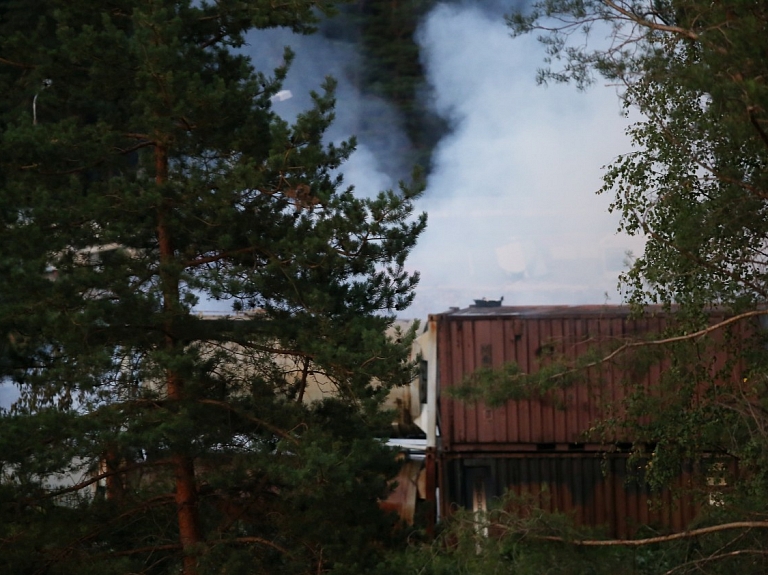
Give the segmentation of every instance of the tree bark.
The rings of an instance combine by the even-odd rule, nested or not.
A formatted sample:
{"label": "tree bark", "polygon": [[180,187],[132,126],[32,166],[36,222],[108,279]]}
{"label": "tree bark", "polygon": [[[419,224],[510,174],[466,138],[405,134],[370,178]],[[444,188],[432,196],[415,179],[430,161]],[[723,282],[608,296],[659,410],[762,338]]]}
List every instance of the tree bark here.
{"label": "tree bark", "polygon": [[[179,541],[182,547],[183,559],[182,575],[197,575],[197,555],[203,539],[200,526],[197,489],[193,458],[182,451],[171,456],[175,483],[175,498],[179,531]],[[157,232],[160,260],[160,275],[163,297],[163,307],[166,318],[164,324],[166,350],[173,355],[180,344],[175,334],[173,317],[178,311],[179,295],[179,279],[177,273],[168,269],[174,259],[174,248],[167,220],[171,207],[165,199],[158,209],[158,219]],[[176,403],[184,399],[184,388],[183,379],[176,371],[169,369],[165,373],[166,393],[171,403]],[[168,160],[166,148],[159,143],[155,145],[156,182],[160,187],[168,181]]]}
{"label": "tree bark", "polygon": [[108,475],[105,479],[106,483],[106,498],[112,500],[121,501],[124,496],[124,489],[122,473],[120,473],[120,467],[121,463],[119,454],[116,448],[112,445],[107,447],[105,455],[105,470]]}

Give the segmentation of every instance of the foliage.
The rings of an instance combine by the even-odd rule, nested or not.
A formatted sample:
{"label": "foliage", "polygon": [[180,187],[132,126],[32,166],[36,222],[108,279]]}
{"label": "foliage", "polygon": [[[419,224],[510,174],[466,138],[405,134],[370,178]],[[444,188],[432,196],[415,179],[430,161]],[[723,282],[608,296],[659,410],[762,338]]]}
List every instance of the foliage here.
{"label": "foliage", "polygon": [[[677,318],[667,333],[658,334],[667,358],[659,390],[635,389],[626,402],[633,437],[653,447],[649,476],[662,483],[678,474],[682,461],[710,462],[710,472],[736,464],[739,468],[739,484],[731,479],[721,502],[724,515],[747,517],[749,508],[738,504],[736,493],[748,494],[757,509],[765,506],[768,435],[765,406],[766,358],[762,316],[768,289],[765,248],[768,235],[766,166],[768,159],[768,89],[762,66],[768,49],[768,6],[754,0],[541,0],[527,12],[508,17],[514,34],[537,31],[549,54],[539,81],[571,81],[583,89],[601,75],[617,86],[626,108],[642,117],[627,130],[636,148],[607,167],[601,192],[614,194],[611,210],[621,214],[620,230],[647,237],[646,248],[620,280],[628,300],[640,314],[648,304],[660,304]],[[760,572],[766,555],[761,543],[740,538],[741,551],[730,551],[733,543],[712,541],[709,559],[678,555],[667,564],[666,573],[679,573],[701,568],[707,572]],[[712,308],[743,319],[712,325]]]}
{"label": "foliage", "polygon": [[754,525],[763,525],[752,529],[732,525],[733,513],[724,511],[724,507],[713,507],[692,529],[699,530],[697,535],[680,537],[658,533],[647,528],[639,531],[634,539],[619,541],[605,538],[603,534],[576,526],[570,516],[542,512],[533,501],[507,495],[486,513],[474,514],[465,510],[458,511],[448,520],[439,536],[432,542],[412,541],[407,553],[391,556],[382,572],[438,575],[452,573],[469,574],[492,573],[539,574],[627,574],[638,575],[710,573],[714,574],[740,572],[754,574],[763,573],[768,549],[765,545],[765,514],[749,513]]}
{"label": "foliage", "polygon": [[603,368],[607,362],[602,361],[610,348],[594,346],[574,360],[552,350],[544,355],[533,369],[526,372],[515,362],[507,362],[499,368],[481,367],[465,377],[459,385],[446,391],[458,400],[469,401],[483,400],[488,406],[497,407],[504,405],[507,401],[534,398],[546,398],[551,401],[557,401],[551,392],[589,381],[587,370],[591,367]]}
{"label": "foliage", "polygon": [[[420,183],[361,200],[335,175],[355,143],[328,144],[322,136],[333,119],[333,80],[313,96],[314,106],[288,125],[270,107],[287,67],[260,74],[238,50],[248,30],[282,26],[306,34],[332,6],[325,1],[270,2],[130,0],[112,2],[41,0],[4,3],[0,9],[0,331],[0,367],[3,385],[16,384],[22,397],[0,420],[0,563],[6,572],[99,573],[364,572],[393,539],[392,521],[377,509],[394,469],[391,453],[374,437],[388,422],[378,408],[390,388],[412,379],[407,357],[414,330],[390,340],[384,333],[411,300],[418,277],[405,271],[405,259],[425,225],[425,216],[412,214]],[[232,313],[208,319],[195,312],[209,301],[228,302]],[[307,404],[304,393],[317,380],[333,391],[325,401]]]}
{"label": "foliage", "polygon": [[[622,279],[630,302],[640,309],[650,302],[676,307],[678,333],[694,333],[709,326],[708,308],[715,305],[735,313],[747,311],[764,302],[766,295],[765,243],[768,236],[768,221],[765,217],[765,168],[768,155],[766,132],[768,94],[760,63],[767,46],[764,31],[768,16],[764,3],[735,1],[713,3],[694,0],[643,1],[592,1],[548,0],[537,4],[530,14],[509,17],[516,34],[542,28],[551,63],[562,62],[562,68],[542,70],[541,79],[574,80],[582,88],[592,80],[594,71],[621,85],[625,106],[638,110],[643,118],[628,130],[637,150],[619,158],[606,172],[603,191],[616,194],[611,208],[622,215],[620,230],[647,236],[646,249]],[[728,350],[735,358],[743,358],[744,383],[754,382],[756,393],[763,379],[762,341],[755,329],[742,326],[742,330],[693,344],[694,350],[679,344],[673,370],[664,375],[680,394],[696,380],[696,395],[704,386],[713,402],[702,402],[706,409],[689,404],[681,412],[690,416],[685,424],[698,430],[733,421],[734,412],[751,409],[752,414],[743,419],[741,429],[764,425],[756,396],[738,386],[732,393],[742,395],[738,405],[727,403],[713,384],[717,378],[730,380],[734,362],[714,374],[701,352],[708,347]],[[608,31],[610,42],[591,50],[570,41],[574,33]],[[741,456],[739,441],[732,437],[728,446]]]}
{"label": "foliage", "polygon": [[[622,214],[622,230],[649,236],[646,250],[625,277],[631,301],[640,304],[649,302],[678,303],[692,311],[708,304],[726,304],[740,309],[766,299],[764,249],[768,223],[765,217],[768,91],[761,67],[767,45],[764,30],[768,17],[768,10],[762,2],[736,0],[712,3],[697,0],[631,1],[596,1],[547,0],[538,4],[531,14],[509,18],[517,33],[545,26],[551,33],[544,35],[552,61],[563,61],[563,68],[542,70],[541,79],[575,80],[581,87],[590,82],[594,70],[622,86],[625,105],[637,109],[644,118],[628,130],[638,150],[620,158],[607,169],[603,191],[616,193],[612,209]],[[591,51],[568,42],[577,31],[598,33],[607,29],[611,41]]]}

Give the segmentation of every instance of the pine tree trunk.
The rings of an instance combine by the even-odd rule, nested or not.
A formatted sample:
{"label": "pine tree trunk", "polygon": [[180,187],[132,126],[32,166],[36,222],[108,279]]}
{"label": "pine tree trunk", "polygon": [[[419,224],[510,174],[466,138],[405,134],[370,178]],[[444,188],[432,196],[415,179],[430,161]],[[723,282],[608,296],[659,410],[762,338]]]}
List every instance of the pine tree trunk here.
{"label": "pine tree trunk", "polygon": [[197,495],[193,462],[191,458],[183,455],[175,455],[173,459],[176,487],[175,497],[177,508],[180,542],[182,546],[183,558],[183,575],[197,575],[197,547],[202,541],[200,530],[197,503]]}
{"label": "pine tree trunk", "polygon": [[104,457],[105,471],[110,474],[106,478],[106,491],[105,495],[107,499],[117,501],[122,501],[124,494],[124,490],[122,474],[118,473],[120,466],[120,457],[115,445],[109,445],[106,450]]}
{"label": "pine tree trunk", "polygon": [[[197,575],[197,547],[202,541],[198,509],[198,501],[193,458],[183,453],[178,453],[172,456],[175,484],[175,498],[177,510],[180,543],[182,547],[183,559],[182,575]],[[163,295],[163,306],[166,316],[164,328],[166,350],[172,354],[179,344],[174,332],[172,317],[176,313],[179,300],[179,280],[176,274],[168,271],[168,265],[172,263],[174,256],[174,250],[170,232],[167,225],[167,213],[170,207],[164,204],[159,207],[157,233],[160,257],[160,273]],[[179,374],[172,370],[166,370],[166,391],[168,399],[175,403],[184,399],[183,381]],[[164,146],[158,144],[155,148],[156,172],[156,183],[161,186],[168,180],[168,163],[167,152]]]}

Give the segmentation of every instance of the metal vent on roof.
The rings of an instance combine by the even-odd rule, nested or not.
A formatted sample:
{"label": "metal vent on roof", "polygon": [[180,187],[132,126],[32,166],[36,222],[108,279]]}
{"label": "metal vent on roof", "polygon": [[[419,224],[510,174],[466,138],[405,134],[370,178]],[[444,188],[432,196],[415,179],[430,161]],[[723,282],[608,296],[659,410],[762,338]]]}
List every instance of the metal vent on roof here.
{"label": "metal vent on roof", "polygon": [[484,308],[495,307],[501,307],[504,297],[503,299],[503,295],[499,300],[488,300],[487,298],[479,299],[474,299],[474,305],[469,307],[480,307]]}

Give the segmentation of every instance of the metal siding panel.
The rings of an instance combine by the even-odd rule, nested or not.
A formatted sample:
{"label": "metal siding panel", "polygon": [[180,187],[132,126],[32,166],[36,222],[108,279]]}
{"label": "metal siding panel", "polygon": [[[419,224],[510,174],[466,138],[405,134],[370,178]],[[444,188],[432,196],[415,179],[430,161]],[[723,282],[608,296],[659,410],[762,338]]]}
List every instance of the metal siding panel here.
{"label": "metal siding panel", "polygon": [[624,483],[622,492],[620,494],[624,502],[624,512],[627,531],[627,537],[630,537],[638,527],[641,514],[641,507],[644,503],[645,499],[641,474],[639,475],[628,466],[628,458],[624,460],[624,466],[627,474],[627,478]]}
{"label": "metal siding panel", "polygon": [[450,450],[456,439],[455,434],[455,418],[453,401],[444,391],[452,386],[454,374],[453,344],[454,340],[453,323],[448,321],[444,317],[438,316],[437,321],[437,345],[439,388],[439,395],[441,435],[443,449]]}
{"label": "metal siding panel", "polygon": [[[483,368],[493,368],[494,346],[498,347],[497,343],[493,341],[491,333],[491,320],[482,320],[475,322],[475,334],[474,357],[475,365],[476,369]],[[494,412],[483,402],[476,402],[475,407],[477,426],[477,441],[483,443],[495,441],[494,432]]]}
{"label": "metal siding panel", "polygon": [[[564,388],[556,391],[552,394],[555,400],[553,407],[553,413],[554,423],[553,427],[554,441],[561,443],[567,443],[571,441],[569,437],[566,418],[567,410],[567,398],[568,390]],[[565,352],[565,335],[564,320],[560,318],[553,318],[551,325],[551,334],[557,361]]]}
{"label": "metal siding panel", "polygon": [[[591,403],[590,392],[590,387],[588,383],[578,383],[576,390],[577,407],[576,410],[576,428],[572,430],[572,434],[578,437],[582,434],[583,430],[589,429],[591,420],[590,415],[590,407]],[[573,348],[574,357],[577,357],[585,352],[589,346],[589,336],[586,319],[581,318],[573,318],[576,339]]]}
{"label": "metal siding panel", "polygon": [[[451,321],[452,345],[453,354],[452,363],[452,385],[457,386],[466,372],[464,366],[463,339],[465,335],[463,329],[465,321]],[[455,400],[451,402],[453,406],[454,439],[455,443],[467,443],[465,412],[464,403]]]}
{"label": "metal siding panel", "polygon": [[615,526],[618,537],[625,538],[629,535],[627,517],[628,519],[628,499],[629,495],[627,483],[626,462],[626,458],[614,458],[616,471],[613,480],[614,520],[610,523]]}
{"label": "metal siding panel", "polygon": [[609,489],[607,478],[602,477],[602,474],[599,480],[595,481],[594,493],[592,497],[593,498],[594,514],[594,525],[601,525],[609,523],[610,511],[609,512],[610,507],[606,493]]}
{"label": "metal siding panel", "polygon": [[531,470],[530,468],[534,461],[530,458],[524,458],[520,460],[520,495],[523,496],[531,493]]}
{"label": "metal siding panel", "polygon": [[[600,385],[601,371],[600,367],[592,367],[588,369],[588,391],[589,413],[587,424],[599,418],[602,414],[599,406],[602,396],[602,386]],[[586,322],[586,334],[592,344],[600,339],[600,319],[589,318]]]}
{"label": "metal siding panel", "polygon": [[[527,349],[526,347],[527,356],[528,374],[537,371],[537,362],[536,351],[541,344],[538,319],[532,319],[529,323],[528,328]],[[530,411],[529,432],[530,441],[537,443],[544,443],[543,432],[541,402],[534,398],[527,401]]]}
{"label": "metal siding panel", "polygon": [[496,496],[503,496],[508,486],[511,485],[511,480],[509,474],[508,458],[499,458],[496,467]]}
{"label": "metal siding panel", "polygon": [[577,515],[573,494],[576,487],[575,482],[576,478],[573,469],[574,463],[578,460],[570,458],[557,458],[555,460],[557,465],[556,470],[559,489],[558,498],[558,507],[575,519]]}
{"label": "metal siding panel", "polygon": [[679,498],[675,498],[673,508],[673,514],[671,524],[671,528],[675,531],[682,531],[685,527],[686,524],[684,514],[682,502]]}
{"label": "metal siding panel", "polygon": [[[619,417],[622,417],[624,412],[622,403],[624,396],[624,378],[619,366],[613,364],[611,368],[611,379],[610,383],[611,393],[612,408]],[[610,321],[611,339],[615,342],[620,342],[624,340],[625,334],[625,318],[612,318]]]}
{"label": "metal siding panel", "polygon": [[[580,406],[579,401],[579,391],[582,386],[578,383],[568,387],[564,392],[564,404],[566,408],[562,416],[565,426],[564,433],[567,442],[571,443],[578,442],[582,440],[580,436],[579,415]],[[576,358],[576,348],[577,335],[576,324],[578,320],[574,318],[567,318],[563,320],[563,335],[564,339],[563,348],[563,354],[566,361],[570,361]]]}
{"label": "metal siding panel", "polygon": [[464,496],[464,488],[465,478],[463,464],[463,460],[453,460],[452,474],[451,474],[454,479],[452,487],[453,495],[453,499],[459,506],[466,506],[466,502]]}
{"label": "metal siding panel", "polygon": [[[506,344],[507,336],[505,328],[507,323],[501,318],[496,318],[491,324],[491,334],[490,338],[493,343],[493,368],[498,369],[502,367],[506,361]],[[507,410],[505,405],[494,409],[493,414],[493,441],[500,443],[506,443],[510,441],[508,434]]]}
{"label": "metal siding panel", "polygon": [[[681,530],[689,523],[695,511],[689,499],[680,499],[676,508],[668,490],[656,498],[663,513],[649,512],[647,505],[648,496],[644,484],[627,484],[627,455],[613,455],[604,460],[601,455],[536,455],[511,454],[506,456],[465,457],[449,462],[448,471],[455,481],[445,491],[451,501],[445,502],[448,508],[451,504],[465,507],[471,504],[471,481],[483,476],[489,496],[499,496],[507,491],[516,495],[525,502],[532,502],[544,510],[552,512],[556,511],[572,516],[579,525],[606,526],[610,537],[632,537],[639,525],[650,523],[657,527]],[[607,465],[608,477],[603,477],[601,463]],[[686,479],[682,477],[676,486],[681,486]]]}
{"label": "metal siding panel", "polygon": [[522,482],[521,469],[517,463],[519,462],[512,458],[506,458],[506,464],[507,476],[505,484],[508,490],[511,489],[517,498],[521,496],[521,487]]}
{"label": "metal siding panel", "polygon": [[537,502],[539,506],[541,505],[542,489],[542,473],[541,458],[531,458],[529,461],[530,464],[529,471],[530,482],[528,486],[528,492],[531,494],[533,501]]}
{"label": "metal siding panel", "polygon": [[[625,456],[609,455],[606,464],[611,473],[604,479],[600,467],[602,455],[564,451],[551,455],[533,451],[538,443],[556,443],[556,449],[566,449],[566,444],[583,439],[581,435],[601,413],[601,398],[614,405],[625,397],[624,372],[616,368],[606,372],[603,386],[597,381],[598,369],[590,369],[593,385],[576,385],[564,392],[556,392],[568,408],[564,413],[536,400],[509,401],[504,409],[492,411],[490,420],[484,420],[485,406],[449,401],[444,393],[441,397],[443,445],[447,449],[460,450],[468,454],[485,452],[487,457],[500,457],[499,450],[514,449],[519,453],[503,456],[504,462],[498,461],[493,474],[497,493],[506,485],[517,494],[527,493],[545,506],[573,513],[578,521],[591,525],[610,524],[614,534],[630,532],[635,524],[653,523],[679,529],[687,525],[695,511],[689,499],[679,500],[676,511],[669,493],[662,494],[663,513],[647,507],[648,495],[644,486],[626,487],[623,483]],[[486,361],[499,368],[505,362],[516,361],[525,373],[537,370],[536,350],[548,343],[553,343],[557,352],[572,358],[603,338],[621,338],[660,331],[667,321],[657,315],[633,321],[617,314],[594,314],[495,316],[441,318],[438,323],[439,359],[441,386],[445,388],[458,384],[464,376]],[[634,385],[657,388],[668,362],[650,366],[649,372],[639,375]],[[454,465],[446,476],[464,483],[466,475]],[[724,364],[721,357],[712,356],[712,370]],[[546,498],[541,488],[545,482],[550,487]],[[449,497],[452,492],[450,481],[444,491]]]}
{"label": "metal siding panel", "polygon": [[550,486],[551,484],[553,512],[560,510],[566,514],[570,509],[567,500],[566,494],[570,487],[564,480],[563,475],[559,473],[560,467],[558,458],[549,458],[549,470],[551,477]]}
{"label": "metal siding panel", "polygon": [[[554,411],[553,396],[548,394],[539,399],[541,418],[541,442],[549,443],[559,441],[554,432]],[[551,326],[553,318],[545,318],[539,321],[539,345],[537,349],[537,370],[552,361],[546,357],[550,352],[552,344],[552,331]]]}
{"label": "metal siding panel", "polygon": [[659,523],[662,525],[671,525],[673,516],[672,510],[674,502],[670,492],[664,492],[661,497],[662,502],[660,506],[659,513]]}
{"label": "metal siding panel", "polygon": [[[479,366],[475,362],[477,343],[475,327],[476,327],[477,321],[463,321],[462,326],[463,335],[462,348],[463,368],[462,375],[468,375],[474,372]],[[460,404],[464,419],[465,431],[464,441],[468,443],[477,443],[479,439],[478,430],[478,420],[477,415],[478,407],[478,403],[458,402]]]}
{"label": "metal siding panel", "polygon": [[594,460],[585,460],[582,461],[583,471],[586,479],[582,494],[583,498],[580,503],[584,510],[584,520],[586,525],[599,525],[600,518],[598,513],[599,503],[599,484],[603,482],[603,477],[598,466],[593,465]]}
{"label": "metal siding panel", "polygon": [[[517,362],[517,340],[521,335],[521,329],[519,321],[505,318],[503,322],[504,328],[503,353],[503,363]],[[507,404],[502,408],[505,414],[506,426],[506,437],[508,442],[513,443],[520,442],[518,404],[517,402],[507,402]]]}
{"label": "metal siding panel", "polygon": [[[527,399],[523,399],[518,401],[510,403],[517,416],[520,442],[533,442],[537,441],[532,437],[531,431],[532,427],[531,418],[531,401]],[[521,338],[516,343],[516,359],[520,368],[523,372],[528,373],[531,368],[528,351],[531,334],[531,321],[520,321],[520,328]]]}
{"label": "metal siding panel", "polygon": [[451,354],[450,337],[450,332],[446,325],[445,319],[440,316],[430,317],[430,321],[434,322],[436,333],[436,339],[437,379],[438,411],[439,415],[438,422],[443,448],[449,448],[451,443],[450,436],[453,427],[449,409],[448,400],[447,396],[444,391],[450,384],[450,358]]}
{"label": "metal siding panel", "polygon": [[[649,391],[650,395],[654,397],[659,397],[661,392],[660,384],[661,384],[663,370],[667,367],[664,363],[655,363],[650,366],[647,381],[643,383]],[[661,333],[662,325],[660,318],[654,318],[649,320],[649,329]],[[650,416],[646,416],[642,418],[642,423],[646,424],[650,423]]]}
{"label": "metal siding panel", "polygon": [[636,496],[637,500],[637,510],[636,517],[638,525],[648,525],[651,521],[649,506],[650,493],[646,481],[645,483],[644,471],[640,471],[641,480],[637,486],[637,492]]}
{"label": "metal siding panel", "polygon": [[574,511],[574,517],[577,524],[583,524],[586,520],[584,505],[585,494],[584,477],[584,458],[579,458],[567,459],[563,458],[562,460],[565,467],[565,476],[571,479],[572,486],[570,492],[570,503],[571,507]]}

